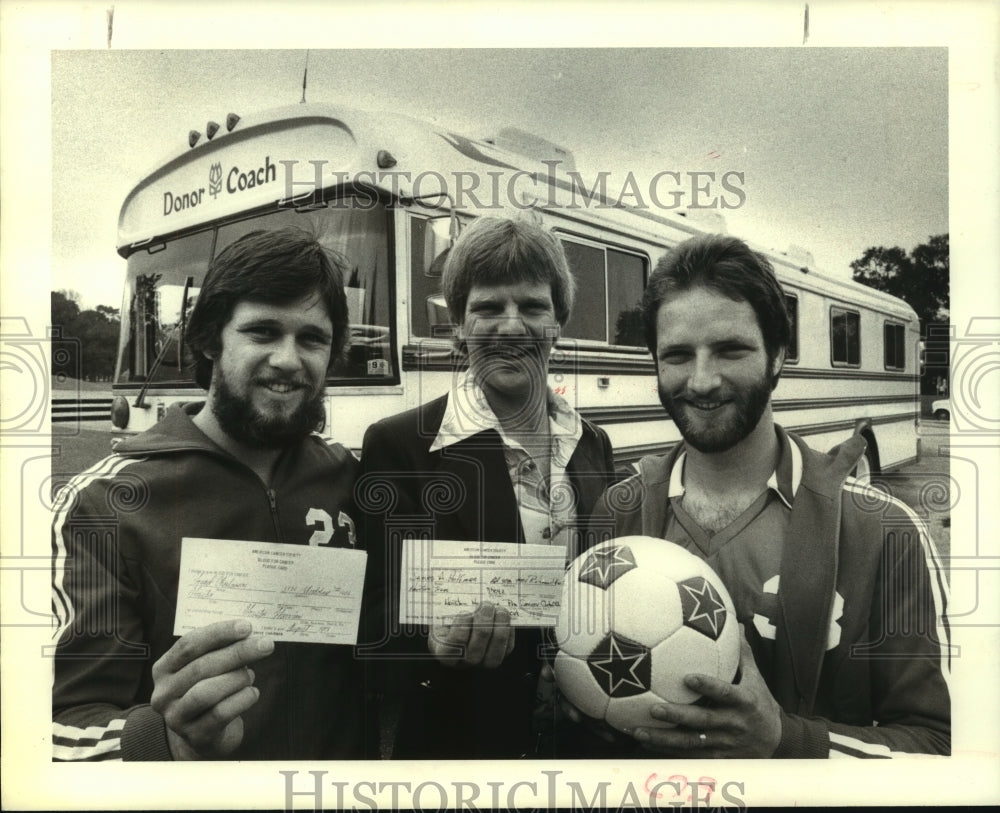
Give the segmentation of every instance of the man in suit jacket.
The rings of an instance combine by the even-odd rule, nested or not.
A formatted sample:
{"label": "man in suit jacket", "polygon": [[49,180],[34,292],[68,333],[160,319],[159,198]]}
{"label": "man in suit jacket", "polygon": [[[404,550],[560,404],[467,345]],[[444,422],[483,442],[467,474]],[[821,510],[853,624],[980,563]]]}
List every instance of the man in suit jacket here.
{"label": "man in suit jacket", "polygon": [[574,282],[559,241],[529,222],[482,218],[469,226],[452,248],[443,271],[442,287],[453,322],[458,325],[457,346],[468,359],[468,370],[456,373],[450,393],[418,408],[374,424],[365,435],[357,496],[367,517],[364,532],[369,552],[369,594],[365,653],[382,679],[383,708],[399,709],[393,758],[511,758],[545,756],[533,721],[542,663],[542,629],[522,627],[515,634],[508,611],[484,602],[475,611],[429,628],[398,624],[401,546],[404,537],[562,545],[574,556],[594,503],[613,478],[611,445],[605,432],[589,423],[547,387],[548,357],[572,309]]}

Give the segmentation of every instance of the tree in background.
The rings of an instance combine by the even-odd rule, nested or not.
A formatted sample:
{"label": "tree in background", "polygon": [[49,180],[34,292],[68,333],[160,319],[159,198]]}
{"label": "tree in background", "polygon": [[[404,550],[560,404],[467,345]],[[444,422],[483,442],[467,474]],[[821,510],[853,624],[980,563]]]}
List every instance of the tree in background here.
{"label": "tree in background", "polygon": [[[95,381],[109,380],[114,376],[119,330],[119,310],[105,305],[100,305],[94,310],[81,310],[79,306],[80,295],[74,291],[52,291],[51,299],[52,327],[58,329],[62,338],[78,342],[79,358],[68,358],[54,353],[51,363],[53,373]],[[57,346],[66,348],[65,341]]]}
{"label": "tree in background", "polygon": [[947,391],[950,374],[950,326],[949,234],[931,236],[928,242],[917,246],[909,255],[901,248],[874,247],[867,249],[861,258],[851,263],[854,280],[903,299],[918,313],[922,340],[920,393],[924,395],[941,397]]}
{"label": "tree in background", "polygon": [[949,267],[949,234],[931,236],[928,242],[917,246],[910,254],[900,247],[885,248],[880,246],[868,248],[861,258],[850,263],[854,280],[902,299],[916,311],[920,321],[921,335],[926,336],[927,324],[948,320],[950,304]]}
{"label": "tree in background", "polygon": [[79,303],[79,294],[74,291],[61,290],[51,292],[51,305],[52,325],[58,327],[64,327],[73,323],[78,317],[80,312]]}

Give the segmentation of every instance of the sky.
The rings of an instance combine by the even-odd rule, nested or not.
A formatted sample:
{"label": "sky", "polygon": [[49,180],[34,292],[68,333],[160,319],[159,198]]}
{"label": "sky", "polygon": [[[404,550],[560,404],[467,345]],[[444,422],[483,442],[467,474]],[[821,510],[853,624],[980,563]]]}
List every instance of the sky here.
{"label": "sky", "polygon": [[[791,243],[811,250],[819,268],[836,276],[850,276],[849,263],[873,245],[912,247],[948,230],[948,54],[946,48],[665,48],[393,49],[309,50],[307,100],[408,114],[471,136],[486,136],[511,125],[570,148],[585,180],[607,170],[612,190],[631,172],[642,179],[662,170],[744,172],[745,204],[725,213],[729,231],[767,248],[786,250]],[[300,101],[307,50],[68,50],[51,52],[52,169],[52,288],[77,290],[83,306],[120,305],[125,263],[114,252],[118,213],[127,191],[161,159],[185,144],[188,132],[233,111],[243,114]]]}

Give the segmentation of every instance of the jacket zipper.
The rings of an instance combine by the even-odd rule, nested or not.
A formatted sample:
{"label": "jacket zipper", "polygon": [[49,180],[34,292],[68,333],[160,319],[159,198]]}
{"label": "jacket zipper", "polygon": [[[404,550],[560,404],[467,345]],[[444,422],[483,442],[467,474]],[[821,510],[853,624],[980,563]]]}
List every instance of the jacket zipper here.
{"label": "jacket zipper", "polygon": [[271,515],[278,543],[284,543],[285,542],[281,528],[280,520],[276,500],[276,495],[273,489],[265,487],[270,507]]}
{"label": "jacket zipper", "polygon": [[[276,498],[276,493],[255,473],[254,476],[264,489],[268,499],[273,524],[277,541],[283,543],[285,542],[281,527]],[[196,446],[182,445],[155,450],[155,454],[171,453],[196,450],[222,456],[227,459],[234,461],[247,468],[245,464],[225,452],[218,452],[200,445]],[[122,456],[127,457],[143,457],[142,450],[125,452]]]}

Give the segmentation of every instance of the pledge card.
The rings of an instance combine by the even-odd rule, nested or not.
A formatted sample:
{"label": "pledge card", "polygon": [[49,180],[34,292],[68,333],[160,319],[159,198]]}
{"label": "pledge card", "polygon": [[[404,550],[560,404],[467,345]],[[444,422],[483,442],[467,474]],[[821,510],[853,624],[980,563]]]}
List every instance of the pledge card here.
{"label": "pledge card", "polygon": [[560,546],[417,539],[408,539],[403,541],[400,613],[400,623],[429,624],[435,621],[449,623],[455,615],[474,612],[480,604],[489,602],[510,612],[512,626],[553,626],[559,614],[566,560],[566,547]]}
{"label": "pledge card", "polygon": [[357,549],[185,537],[182,546],[174,635],[182,635],[196,628],[222,620],[247,619],[253,626],[253,635],[271,638],[277,641],[340,644],[356,644],[367,553]]}

